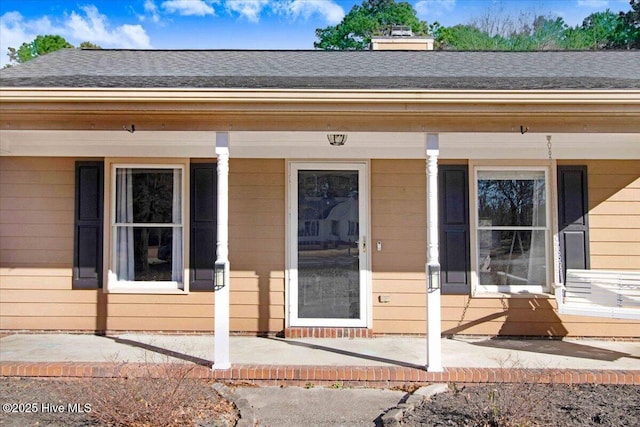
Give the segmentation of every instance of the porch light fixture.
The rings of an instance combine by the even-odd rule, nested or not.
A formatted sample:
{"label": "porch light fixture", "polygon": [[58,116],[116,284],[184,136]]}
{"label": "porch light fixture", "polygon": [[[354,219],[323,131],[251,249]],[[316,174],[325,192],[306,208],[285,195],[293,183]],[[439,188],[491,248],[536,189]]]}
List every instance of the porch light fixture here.
{"label": "porch light fixture", "polygon": [[331,146],[342,146],[346,143],[348,136],[347,134],[327,134],[327,138]]}
{"label": "porch light fixture", "polygon": [[434,264],[427,266],[428,274],[428,286],[429,290],[438,290],[440,287],[440,265]]}

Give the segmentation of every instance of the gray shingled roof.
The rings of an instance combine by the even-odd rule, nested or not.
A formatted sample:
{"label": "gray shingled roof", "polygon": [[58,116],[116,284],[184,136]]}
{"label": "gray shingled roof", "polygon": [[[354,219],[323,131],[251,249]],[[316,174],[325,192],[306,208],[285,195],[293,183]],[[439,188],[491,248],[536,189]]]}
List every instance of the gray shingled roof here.
{"label": "gray shingled roof", "polygon": [[26,63],[0,71],[0,87],[150,88],[260,88],[395,89],[640,89],[640,51],[605,51],[483,52],[421,51],[245,51],[151,50],[93,50],[65,49],[35,59]]}

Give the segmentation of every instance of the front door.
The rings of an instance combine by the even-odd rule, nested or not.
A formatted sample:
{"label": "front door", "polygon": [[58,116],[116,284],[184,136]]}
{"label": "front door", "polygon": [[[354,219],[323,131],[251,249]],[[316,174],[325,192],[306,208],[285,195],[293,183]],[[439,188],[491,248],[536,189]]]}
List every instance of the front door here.
{"label": "front door", "polygon": [[367,320],[367,221],[366,163],[323,163],[290,163],[290,216],[289,220],[290,252],[290,326],[327,327],[365,327]]}

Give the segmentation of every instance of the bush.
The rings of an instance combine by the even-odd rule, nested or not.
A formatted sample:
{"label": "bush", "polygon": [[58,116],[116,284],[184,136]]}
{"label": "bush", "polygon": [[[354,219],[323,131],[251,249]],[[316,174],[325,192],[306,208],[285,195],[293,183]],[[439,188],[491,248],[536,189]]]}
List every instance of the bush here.
{"label": "bush", "polygon": [[223,399],[212,387],[212,383],[204,380],[189,378],[189,373],[194,369],[194,365],[179,363],[143,364],[143,376],[130,378],[126,375],[128,364],[122,363],[113,365],[113,378],[105,378],[78,381],[69,391],[71,401],[83,401],[91,403],[90,416],[101,425],[113,426],[140,427],[165,426],[169,427],[192,426],[204,421],[211,423],[214,417],[222,424],[235,425],[236,412],[233,404]]}

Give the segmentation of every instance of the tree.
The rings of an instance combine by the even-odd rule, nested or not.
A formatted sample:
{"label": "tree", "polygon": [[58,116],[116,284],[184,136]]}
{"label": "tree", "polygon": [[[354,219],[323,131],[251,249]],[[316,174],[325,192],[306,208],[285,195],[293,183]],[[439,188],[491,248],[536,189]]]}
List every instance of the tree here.
{"label": "tree", "polygon": [[619,44],[617,32],[619,27],[619,23],[620,17],[608,9],[604,12],[596,12],[586,17],[583,21],[581,29],[584,33],[587,44],[586,48],[597,50],[599,49],[612,48]]}
{"label": "tree", "polygon": [[562,43],[566,36],[566,32],[569,27],[568,26],[561,17],[553,19],[542,16],[539,16],[534,19],[532,39],[533,43],[533,50],[550,50],[562,48]]}
{"label": "tree", "polygon": [[450,27],[438,27],[434,35],[436,43],[439,49],[446,50],[505,50],[505,45],[504,38],[498,35],[492,37],[487,33],[482,31],[473,25],[459,25],[461,24]]}
{"label": "tree", "polygon": [[[45,54],[65,48],[74,48],[74,46],[65,40],[62,36],[56,35],[38,35],[34,40],[28,43],[23,43],[18,49],[11,47],[8,48],[8,52],[7,54],[12,62],[17,63],[23,63]],[[102,49],[102,47],[89,41],[84,41],[77,47],[83,49]],[[6,64],[5,68],[11,67],[13,64]]]}
{"label": "tree", "polygon": [[630,0],[629,3],[631,7],[631,10],[627,12],[619,12],[619,19],[617,31],[618,37],[616,41],[618,48],[634,49],[640,49],[640,0]]}
{"label": "tree", "polygon": [[417,17],[415,9],[407,2],[396,3],[395,0],[366,0],[360,5],[355,5],[337,26],[331,26],[316,29],[316,36],[318,41],[313,43],[315,48],[326,50],[364,50],[369,48],[372,36],[389,34],[392,25],[398,25],[409,26],[415,35],[423,35],[428,33],[426,21],[422,21]]}
{"label": "tree", "polygon": [[444,27],[434,24],[435,45],[437,49],[452,50],[495,50],[518,51],[546,50],[625,49],[640,48],[640,0],[630,0],[631,11],[615,13],[609,10],[594,13],[586,17],[580,26],[570,27],[559,17],[534,16],[528,13],[521,13],[518,19],[505,14],[503,10],[492,7],[469,24]]}
{"label": "tree", "polygon": [[7,49],[9,50],[8,55],[11,61],[19,63],[23,63],[45,54],[64,48],[73,48],[73,46],[62,37],[58,35],[38,35],[31,43],[24,43],[17,49],[10,47]]}
{"label": "tree", "polygon": [[102,47],[98,45],[88,41],[83,41],[78,47],[78,48],[83,49],[102,49]]}

